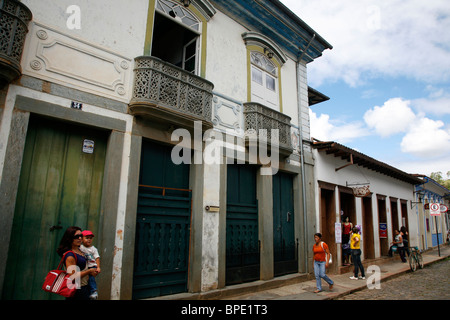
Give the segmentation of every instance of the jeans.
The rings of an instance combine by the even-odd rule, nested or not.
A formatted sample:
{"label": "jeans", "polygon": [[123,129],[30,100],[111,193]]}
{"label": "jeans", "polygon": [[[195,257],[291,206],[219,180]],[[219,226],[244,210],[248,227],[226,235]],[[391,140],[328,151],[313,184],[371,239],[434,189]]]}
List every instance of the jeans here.
{"label": "jeans", "polygon": [[[88,284],[90,292],[90,294],[91,294],[97,291],[97,289],[96,280],[94,276],[90,275],[89,274],[89,279]],[[88,269],[96,268],[97,267],[92,267]]]}
{"label": "jeans", "polygon": [[403,247],[398,247],[397,250],[401,258],[402,262],[406,262],[405,253],[405,248]]}
{"label": "jeans", "polygon": [[325,273],[325,261],[314,261],[314,272],[316,280],[317,289],[322,292],[321,279],[324,279],[329,285],[333,285],[334,283]]}
{"label": "jeans", "polygon": [[361,276],[364,277],[365,277],[365,275],[364,268],[361,261],[361,250],[359,249],[351,249],[352,261],[353,259],[354,267],[354,276],[357,277],[358,277],[358,273],[360,269],[361,272]]}

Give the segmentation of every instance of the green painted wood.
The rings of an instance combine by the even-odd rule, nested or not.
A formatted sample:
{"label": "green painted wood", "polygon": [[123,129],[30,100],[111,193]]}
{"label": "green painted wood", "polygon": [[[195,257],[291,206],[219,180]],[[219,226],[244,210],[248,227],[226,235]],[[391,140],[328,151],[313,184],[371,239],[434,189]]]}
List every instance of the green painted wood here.
{"label": "green painted wood", "polygon": [[256,166],[231,164],[227,166],[227,206],[226,229],[226,284],[232,284],[258,280],[260,260],[259,247],[258,212],[258,205],[256,195],[256,174],[257,170]]}
{"label": "green painted wood", "polygon": [[[57,267],[60,257],[55,253],[65,229],[75,224],[83,229],[89,229],[98,234],[98,226],[104,166],[106,153],[107,133],[88,128],[32,117],[29,125],[23,159],[9,250],[4,287],[2,296],[7,299],[58,299],[58,296],[44,292],[41,288],[44,278],[48,271]],[[83,139],[95,140],[95,146],[93,154],[82,153]],[[50,226],[60,225],[61,229],[50,230]]]}
{"label": "green painted wood", "polygon": [[295,238],[294,225],[294,212],[293,189],[293,176],[279,171],[277,174],[273,176],[273,227],[274,249],[274,275],[280,275],[295,272],[297,271],[297,265],[296,261],[297,257],[297,242]]}
{"label": "green painted wood", "polygon": [[191,210],[191,192],[189,188],[189,165],[185,164],[175,165],[171,160],[171,147],[160,145],[143,139],[141,158],[140,183],[138,200],[133,285],[133,299],[140,299],[178,293],[187,291]]}

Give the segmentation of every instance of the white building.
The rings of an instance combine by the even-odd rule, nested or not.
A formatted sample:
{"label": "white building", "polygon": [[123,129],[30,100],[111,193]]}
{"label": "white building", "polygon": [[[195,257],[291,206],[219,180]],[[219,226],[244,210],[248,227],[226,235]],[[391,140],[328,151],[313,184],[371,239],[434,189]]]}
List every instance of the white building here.
{"label": "white building", "polygon": [[[405,226],[409,234],[409,246],[419,246],[420,241],[418,233],[419,227],[419,222],[414,208],[415,202],[414,186],[420,182],[416,177],[395,168],[338,143],[315,141],[313,145],[315,162],[316,216],[316,230],[322,233],[325,241],[330,245],[331,251],[336,258],[332,268],[334,272],[339,272],[339,268],[342,264],[342,246],[340,234],[343,220],[348,216],[353,226],[358,226],[361,230],[362,238],[361,242],[362,260],[379,258],[388,254],[390,244],[393,240],[395,230]],[[339,231],[336,237],[336,227]]]}
{"label": "white building", "polygon": [[[0,285],[3,297],[11,299],[46,299],[50,297],[39,288],[44,275],[60,261],[54,252],[66,228],[73,225],[93,231],[102,258],[102,274],[97,278],[101,299],[138,299],[180,292],[198,292],[221,288],[228,284],[271,278],[288,273],[309,273],[314,219],[313,160],[309,139],[309,104],[326,98],[307,86],[307,65],[332,46],[277,0],[131,0],[39,0],[1,0],[0,22],[7,32],[0,33],[2,87],[0,91],[0,226]],[[224,152],[214,159],[215,145]],[[272,140],[271,129],[276,129],[279,138]],[[264,152],[267,139],[270,156]]]}

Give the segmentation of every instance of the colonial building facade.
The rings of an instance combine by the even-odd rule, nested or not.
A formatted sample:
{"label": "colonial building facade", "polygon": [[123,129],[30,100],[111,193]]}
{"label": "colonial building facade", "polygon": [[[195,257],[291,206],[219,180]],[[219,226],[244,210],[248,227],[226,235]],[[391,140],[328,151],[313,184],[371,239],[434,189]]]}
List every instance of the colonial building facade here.
{"label": "colonial building facade", "polygon": [[55,251],[66,228],[73,225],[93,231],[102,262],[102,272],[97,279],[101,299],[141,299],[182,292],[203,292],[233,284],[311,271],[311,249],[315,217],[314,163],[309,134],[309,105],[328,99],[307,85],[307,65],[332,46],[277,0],[137,0],[133,1],[43,0],[0,0],[0,50],[2,85],[0,93],[0,173],[1,206],[0,283],[3,299],[54,299],[41,290],[42,280],[48,270],[55,268],[60,260]]}

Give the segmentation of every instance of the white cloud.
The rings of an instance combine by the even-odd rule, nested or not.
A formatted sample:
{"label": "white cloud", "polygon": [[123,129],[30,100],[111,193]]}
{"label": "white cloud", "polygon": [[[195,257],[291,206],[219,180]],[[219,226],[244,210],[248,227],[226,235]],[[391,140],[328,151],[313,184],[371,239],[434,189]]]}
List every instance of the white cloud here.
{"label": "white cloud", "polygon": [[311,137],[324,141],[336,141],[340,143],[347,143],[357,138],[360,138],[369,134],[368,130],[365,128],[363,123],[359,122],[355,122],[347,123],[340,121],[334,120],[330,120],[330,116],[326,114],[322,114],[318,117],[316,113],[312,112],[310,108],[310,117]]}
{"label": "white cloud", "polygon": [[441,88],[436,88],[428,84],[427,89],[430,92],[428,98],[423,98],[412,100],[412,106],[419,112],[436,115],[441,117],[446,115],[450,115],[450,94],[445,89]]}
{"label": "white cloud", "polygon": [[[430,119],[424,116],[423,112],[414,113],[410,106],[413,102],[400,98],[392,98],[385,102],[382,107],[376,106],[365,113],[364,119],[369,128],[374,129],[375,133],[384,138],[397,134],[404,134],[400,147],[402,152],[407,153],[424,158],[434,158],[448,153],[450,149],[450,129],[445,127],[443,121]],[[421,99],[426,106],[428,99]]]}
{"label": "white cloud", "polygon": [[392,98],[385,102],[383,106],[375,106],[374,108],[367,111],[364,116],[364,120],[369,127],[375,129],[375,132],[382,137],[387,137],[399,133],[407,131],[411,124],[416,118],[416,116],[409,106],[410,105],[410,101],[399,98]]}
{"label": "white cloud", "polygon": [[435,0],[431,1],[415,0],[333,0],[280,0],[290,9],[329,42],[333,45],[334,49],[325,51],[323,56],[310,65],[308,77],[313,86],[318,86],[326,80],[343,80],[351,86],[358,86],[371,77],[380,76],[405,76],[430,82],[450,80],[450,33],[442,30],[450,30],[450,7],[447,0]]}
{"label": "white cloud", "polygon": [[418,120],[410,129],[403,138],[401,144],[401,148],[402,152],[408,153],[425,158],[434,158],[448,154],[450,149],[450,130],[445,130],[443,121],[435,121],[425,117]]}

